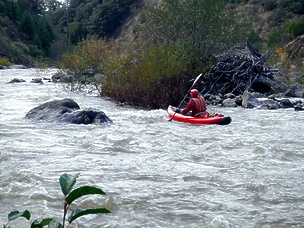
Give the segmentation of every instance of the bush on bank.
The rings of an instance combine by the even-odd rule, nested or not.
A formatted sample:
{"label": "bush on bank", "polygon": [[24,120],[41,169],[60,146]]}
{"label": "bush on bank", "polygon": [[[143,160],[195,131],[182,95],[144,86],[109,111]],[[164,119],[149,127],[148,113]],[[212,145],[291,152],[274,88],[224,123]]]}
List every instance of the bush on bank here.
{"label": "bush on bank", "polygon": [[100,72],[101,74],[104,61],[109,57],[110,51],[111,49],[109,45],[111,45],[102,39],[98,40],[89,40],[89,39],[78,44],[75,48],[72,53],[67,53],[69,54],[64,55],[59,64],[59,67],[64,70],[69,74],[76,76],[91,76]]}
{"label": "bush on bank", "polygon": [[149,108],[164,108],[168,106],[168,104],[176,103],[180,97],[182,92],[186,90],[185,86],[185,82],[192,73],[189,69],[190,61],[183,48],[168,44],[159,46],[154,45],[149,47],[146,49],[141,49],[132,47],[126,54],[117,56],[111,59],[106,65],[104,75],[104,84],[102,84],[101,93],[104,96],[108,96],[119,102],[125,102],[134,106]]}
{"label": "bush on bank", "polygon": [[108,97],[118,102],[144,108],[163,108],[168,106],[168,104],[177,104],[186,89],[186,82],[190,79],[194,78],[196,72],[193,66],[196,59],[190,54],[191,50],[177,44],[155,45],[147,45],[140,42],[135,42],[126,44],[115,41],[95,40],[87,40],[78,45],[71,54],[64,56],[60,64],[60,68],[73,75],[75,80],[79,83],[93,83],[97,88],[100,95]]}
{"label": "bush on bank", "polygon": [[9,59],[4,57],[0,57],[0,65],[8,67],[8,66],[12,65],[9,60]]}

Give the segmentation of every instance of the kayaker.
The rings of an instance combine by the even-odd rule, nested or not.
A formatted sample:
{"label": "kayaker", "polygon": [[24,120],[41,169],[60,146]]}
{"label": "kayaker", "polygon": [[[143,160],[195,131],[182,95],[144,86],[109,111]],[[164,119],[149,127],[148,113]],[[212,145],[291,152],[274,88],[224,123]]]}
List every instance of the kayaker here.
{"label": "kayaker", "polygon": [[206,112],[206,102],[204,98],[204,97],[199,95],[199,91],[195,89],[190,90],[190,94],[191,98],[192,98],[184,109],[176,109],[177,114],[178,113],[182,113],[184,115],[188,115],[195,116],[199,115],[200,116],[204,113]]}

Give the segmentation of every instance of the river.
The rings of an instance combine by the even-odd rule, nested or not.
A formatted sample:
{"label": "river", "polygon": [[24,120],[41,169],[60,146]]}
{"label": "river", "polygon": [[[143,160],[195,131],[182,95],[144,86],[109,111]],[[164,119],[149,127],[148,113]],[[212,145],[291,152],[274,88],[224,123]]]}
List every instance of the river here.
{"label": "river", "polygon": [[[30,83],[32,78],[49,77],[57,71],[53,69],[10,69],[0,71],[0,141],[1,145],[0,156],[0,226],[7,222],[7,214],[13,210],[29,210],[32,215],[31,220],[51,217],[61,222],[63,211],[63,199],[58,180],[63,173],[73,174],[80,173],[75,187],[89,185],[101,188],[107,195],[80,198],[71,209],[105,207],[111,210],[112,214],[88,215],[80,218],[69,227],[94,228],[104,227],[119,228],[194,228],[198,227],[221,228],[246,227],[244,228],[304,227],[304,112],[297,112],[292,109],[266,110],[235,108],[208,107],[209,112],[217,112],[232,117],[232,124],[223,126],[217,125],[195,125],[167,121],[166,110],[144,110],[123,106],[117,106],[113,102],[97,97],[95,93],[87,94],[67,90],[63,85],[49,82],[42,84]],[[31,109],[47,101],[71,97],[80,105],[81,109],[92,107],[102,110],[113,120],[113,124],[99,125],[83,125],[36,122],[25,118],[25,114]],[[29,222],[22,217],[10,223],[12,228],[23,228],[30,227]],[[25,79],[24,83],[6,84],[14,78]]]}

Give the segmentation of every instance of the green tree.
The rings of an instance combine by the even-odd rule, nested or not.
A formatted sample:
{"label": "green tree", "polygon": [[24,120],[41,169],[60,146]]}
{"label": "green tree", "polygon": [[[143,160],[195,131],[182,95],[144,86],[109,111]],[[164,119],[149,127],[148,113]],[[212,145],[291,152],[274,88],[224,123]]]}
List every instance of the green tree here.
{"label": "green tree", "polygon": [[35,28],[34,19],[30,11],[26,10],[22,15],[20,23],[20,30],[30,38],[33,38],[35,32]]}
{"label": "green tree", "polygon": [[36,14],[42,14],[44,12],[45,6],[45,5],[43,0],[17,0],[18,3],[22,11],[26,10],[30,10],[32,12]]}
{"label": "green tree", "polygon": [[56,0],[47,0],[45,1],[46,7],[47,9],[53,12],[57,10],[56,9],[60,8],[62,5],[62,3]]}
{"label": "green tree", "polygon": [[99,4],[95,10],[94,8],[93,14],[90,18],[91,20],[90,29],[90,33],[98,35],[100,37],[104,37],[108,36],[115,31],[115,30],[121,23],[122,19],[130,10],[130,6],[132,2],[132,0],[109,0],[111,1],[106,1],[102,4]]}
{"label": "green tree", "polygon": [[6,5],[6,9],[7,15],[10,19],[14,21],[18,21],[21,17],[21,12],[22,12],[18,3],[13,1],[7,1]]}
{"label": "green tree", "polygon": [[4,2],[0,1],[0,16],[1,14],[6,15],[6,6]]}
{"label": "green tree", "polygon": [[40,49],[46,53],[48,53],[48,51],[54,39],[53,31],[52,30],[50,26],[45,17],[40,17],[36,24],[36,30],[35,43],[39,48]]}
{"label": "green tree", "polygon": [[241,27],[235,20],[232,12],[227,10],[227,1],[223,0],[189,0],[185,1],[181,0],[165,0],[157,4],[153,4],[147,7],[143,14],[143,19],[142,34],[145,38],[158,43],[179,43],[190,46],[197,54],[203,60],[209,59],[212,55],[229,48],[233,44],[243,39],[242,34],[240,31]]}

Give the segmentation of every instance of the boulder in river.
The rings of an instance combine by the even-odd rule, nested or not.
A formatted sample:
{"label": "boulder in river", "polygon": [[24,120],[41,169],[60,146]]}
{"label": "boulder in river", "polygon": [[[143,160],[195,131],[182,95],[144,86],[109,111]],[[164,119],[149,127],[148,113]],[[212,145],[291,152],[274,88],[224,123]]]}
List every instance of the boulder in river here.
{"label": "boulder in river", "polygon": [[260,108],[261,109],[268,109],[272,110],[279,109],[279,103],[276,101],[272,99],[266,99],[268,100],[264,100],[261,105]]}
{"label": "boulder in river", "polygon": [[40,105],[32,109],[26,114],[26,118],[37,120],[51,121],[58,122],[64,122],[78,124],[93,124],[111,123],[112,121],[104,112],[97,109],[89,108],[85,110],[80,110],[80,107],[73,99],[65,98],[66,99],[50,101]]}
{"label": "boulder in river", "polygon": [[237,107],[236,99],[234,98],[228,98],[224,100],[223,101],[221,105],[223,107]]}
{"label": "boulder in river", "polygon": [[261,105],[261,101],[260,101],[255,97],[253,93],[249,93],[248,91],[245,91],[241,97],[242,97],[242,107],[247,108],[253,108],[258,106]]}
{"label": "boulder in river", "polygon": [[13,79],[9,82],[7,83],[16,83],[27,82],[23,79],[13,78],[15,79]]}

